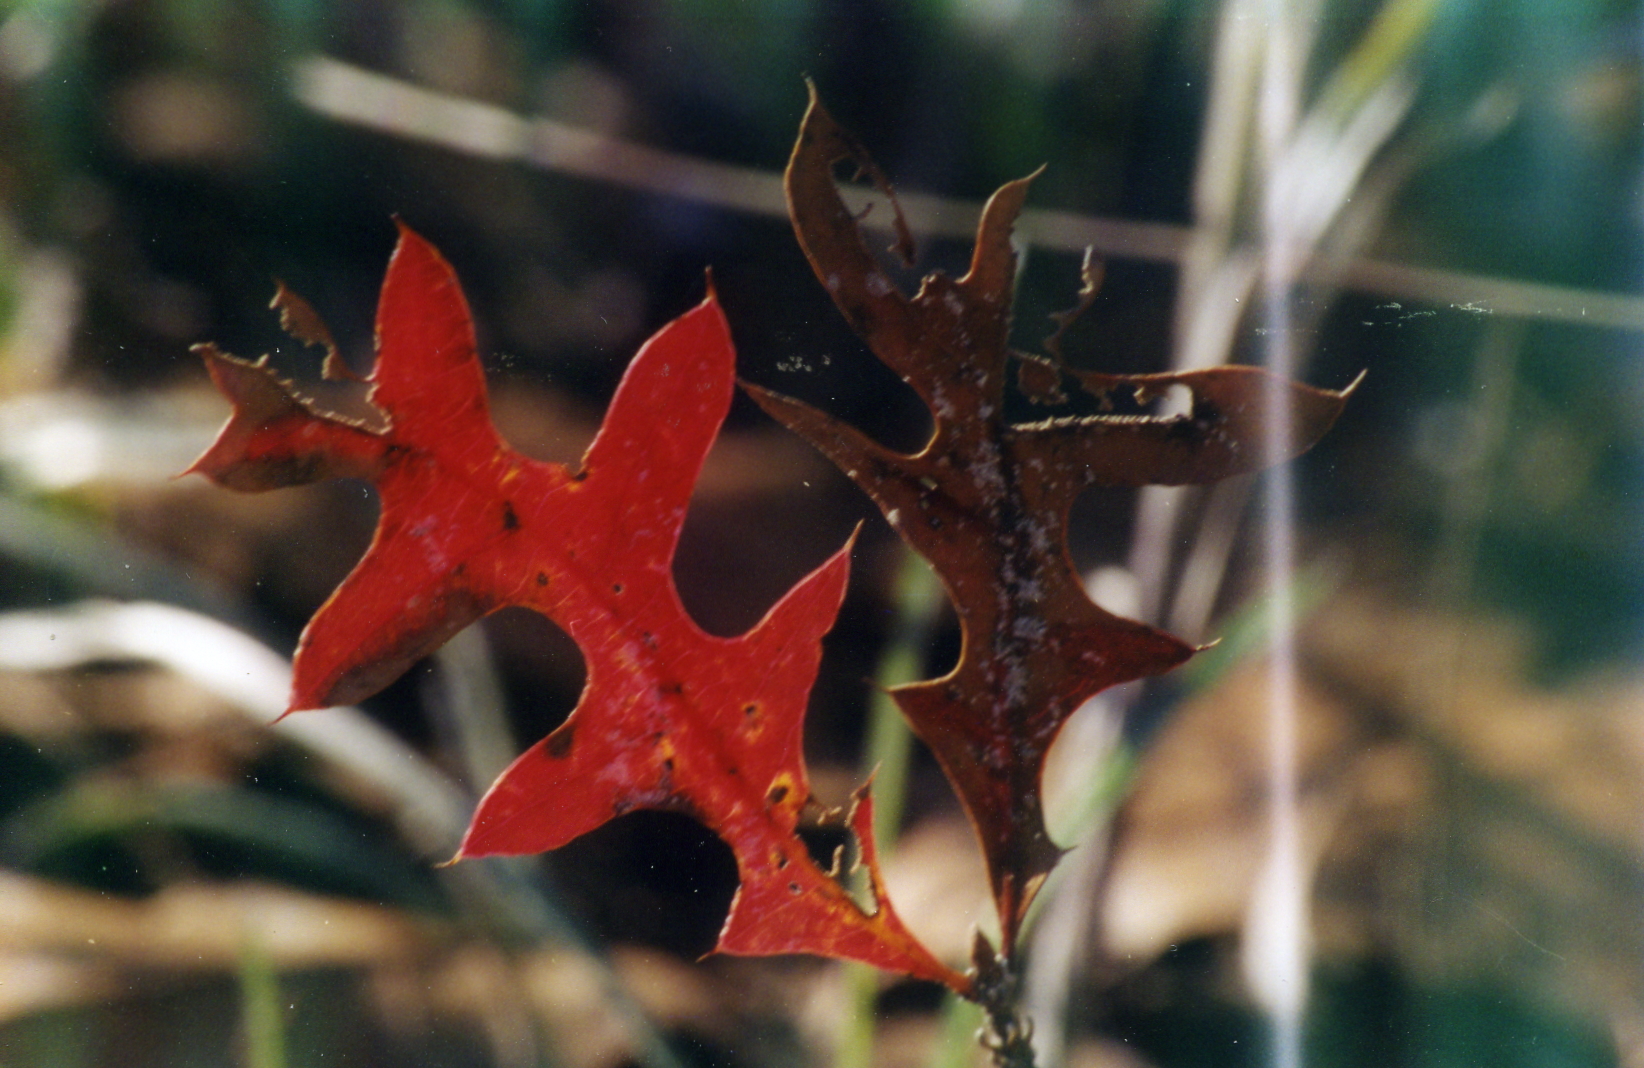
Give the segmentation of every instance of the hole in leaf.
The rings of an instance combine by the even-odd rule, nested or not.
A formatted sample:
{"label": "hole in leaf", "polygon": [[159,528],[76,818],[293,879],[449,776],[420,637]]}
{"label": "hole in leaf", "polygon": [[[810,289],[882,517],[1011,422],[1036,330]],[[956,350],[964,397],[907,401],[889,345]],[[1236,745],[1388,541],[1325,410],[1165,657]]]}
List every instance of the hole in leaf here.
{"label": "hole in leaf", "polygon": [[847,850],[849,854],[841,866],[841,871],[848,871],[854,855],[855,844],[854,837],[842,824],[806,826],[799,828],[799,834],[813,863],[824,873],[832,869],[836,858],[842,849]]}
{"label": "hole in leaf", "polygon": [[1167,418],[1191,415],[1193,405],[1193,392],[1187,385],[1176,384],[1168,387],[1155,404],[1154,414],[1158,417]]}

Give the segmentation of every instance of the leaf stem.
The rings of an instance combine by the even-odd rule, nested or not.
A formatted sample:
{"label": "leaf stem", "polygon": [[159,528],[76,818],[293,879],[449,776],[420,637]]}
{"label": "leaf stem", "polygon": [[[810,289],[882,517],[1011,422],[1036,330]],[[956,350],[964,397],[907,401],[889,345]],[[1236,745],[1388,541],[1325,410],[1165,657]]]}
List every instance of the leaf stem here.
{"label": "leaf stem", "polygon": [[1021,973],[1014,958],[1000,955],[979,931],[973,947],[974,979],[974,997],[984,1014],[984,1023],[978,1037],[982,1046],[989,1051],[994,1068],[1035,1068],[1031,1021],[1020,1012]]}
{"label": "leaf stem", "polygon": [[257,935],[248,932],[240,953],[239,980],[242,1020],[247,1068],[285,1068],[287,1062],[280,1008],[279,979],[266,946]]}

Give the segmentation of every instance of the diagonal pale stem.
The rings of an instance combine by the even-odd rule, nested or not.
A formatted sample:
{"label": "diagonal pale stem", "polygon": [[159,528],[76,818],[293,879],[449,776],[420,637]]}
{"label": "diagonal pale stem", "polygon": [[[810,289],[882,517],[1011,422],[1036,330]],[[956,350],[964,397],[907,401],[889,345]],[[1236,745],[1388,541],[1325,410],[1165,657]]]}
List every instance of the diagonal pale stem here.
{"label": "diagonal pale stem", "polygon": [[[923,675],[923,664],[944,599],[941,583],[928,563],[904,546],[900,550],[893,591],[894,616],[890,637],[876,670],[870,699],[868,733],[864,749],[862,777],[873,777],[874,814],[873,834],[882,856],[888,857],[895,848],[905,808],[909,764],[913,751],[913,735],[888,691],[891,687],[915,680]],[[874,1010],[879,981],[877,970],[852,963],[845,968],[846,1010],[835,1060],[836,1068],[867,1068],[871,1064],[875,1027]]]}

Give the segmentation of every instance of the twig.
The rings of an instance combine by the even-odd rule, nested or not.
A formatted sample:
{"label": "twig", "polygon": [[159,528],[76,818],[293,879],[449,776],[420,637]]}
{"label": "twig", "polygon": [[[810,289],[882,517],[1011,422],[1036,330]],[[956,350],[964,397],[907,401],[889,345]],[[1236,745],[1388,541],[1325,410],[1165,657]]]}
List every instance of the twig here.
{"label": "twig", "polygon": [[984,936],[977,932],[973,950],[974,976],[974,998],[986,1014],[979,1038],[981,1045],[989,1051],[995,1068],[1035,1068],[1031,1022],[1020,1011],[1021,974],[1014,961],[1000,956]]}
{"label": "twig", "polygon": [[[335,120],[485,158],[521,162],[541,169],[749,213],[786,217],[780,173],[716,162],[654,148],[545,118],[527,118],[501,107],[438,92],[321,55],[301,59],[293,69],[294,94],[306,107]],[[1547,321],[1644,332],[1644,298],[1362,258],[1351,261],[1341,276],[1344,287],[1365,294]],[[1117,219],[1048,209],[1026,209],[1017,224],[1018,238],[1038,248],[1080,254],[1088,246],[1103,258],[1182,264],[1199,232],[1191,226]],[[909,227],[932,236],[970,238],[981,208],[978,202],[911,193],[899,195]]]}

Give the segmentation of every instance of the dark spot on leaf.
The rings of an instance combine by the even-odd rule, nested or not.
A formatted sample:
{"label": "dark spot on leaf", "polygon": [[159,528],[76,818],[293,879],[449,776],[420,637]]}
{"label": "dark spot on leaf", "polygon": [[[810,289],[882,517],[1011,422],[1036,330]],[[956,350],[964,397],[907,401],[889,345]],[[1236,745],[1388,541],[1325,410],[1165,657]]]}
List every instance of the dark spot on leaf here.
{"label": "dark spot on leaf", "polygon": [[504,502],[503,523],[504,529],[510,531],[517,530],[520,526],[520,522],[511,502],[507,501]]}
{"label": "dark spot on leaf", "polygon": [[790,893],[797,895],[801,893],[801,886],[796,882],[789,882],[788,887]]}
{"label": "dark spot on leaf", "polygon": [[536,584],[540,587],[545,587],[549,585],[549,576],[544,572],[538,572],[536,576]]}
{"label": "dark spot on leaf", "polygon": [[613,583],[611,589],[614,594],[622,594],[625,588],[622,583]]}
{"label": "dark spot on leaf", "polygon": [[758,703],[750,703],[744,706],[743,711],[744,716],[751,719],[757,716],[759,712],[759,707]]}
{"label": "dark spot on leaf", "polygon": [[684,692],[684,687],[681,682],[676,681],[659,685],[658,690],[662,695],[675,697],[682,696]]}
{"label": "dark spot on leaf", "polygon": [[771,788],[767,795],[766,800],[768,804],[775,805],[779,804],[785,799],[789,792],[789,788],[785,785],[778,785]]}
{"label": "dark spot on leaf", "polygon": [[575,730],[574,725],[566,725],[553,733],[547,739],[545,745],[545,751],[547,755],[555,759],[564,759],[569,753],[573,745]]}

